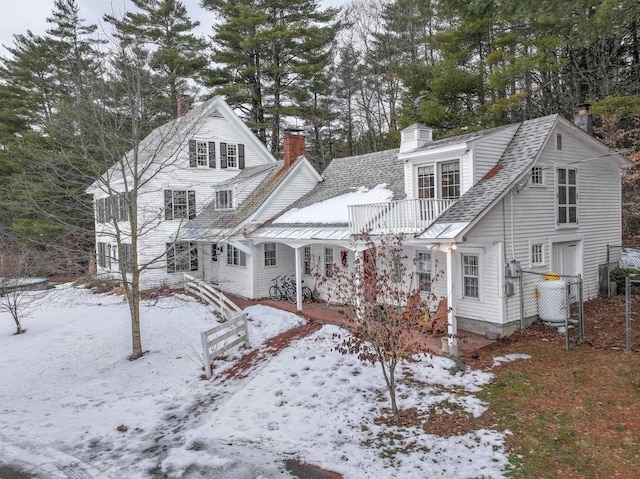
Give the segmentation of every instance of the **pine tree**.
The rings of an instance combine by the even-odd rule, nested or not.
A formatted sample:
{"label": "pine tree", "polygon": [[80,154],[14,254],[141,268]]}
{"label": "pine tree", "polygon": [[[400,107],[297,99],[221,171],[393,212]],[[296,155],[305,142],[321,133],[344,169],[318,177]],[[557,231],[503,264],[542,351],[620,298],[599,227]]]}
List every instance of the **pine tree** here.
{"label": "pine tree", "polygon": [[191,88],[187,80],[194,80],[199,78],[208,63],[206,52],[208,47],[206,41],[191,32],[200,24],[190,19],[183,3],[177,0],[131,0],[141,12],[127,12],[123,18],[117,18],[112,15],[105,15],[105,20],[114,26],[118,35],[124,43],[138,42],[138,49],[146,47],[149,53],[148,61],[151,68],[167,85],[166,97],[163,103],[166,110],[176,114],[176,96],[188,94]]}
{"label": "pine tree", "polygon": [[250,126],[261,140],[274,151],[279,150],[279,143],[285,116],[299,114],[296,94],[326,63],[338,26],[331,20],[337,13],[336,9],[319,10],[316,0],[203,0],[203,6],[217,14],[220,20],[215,27],[213,61],[222,67],[210,71],[209,84],[218,87],[217,91],[225,96],[230,104],[244,112]]}

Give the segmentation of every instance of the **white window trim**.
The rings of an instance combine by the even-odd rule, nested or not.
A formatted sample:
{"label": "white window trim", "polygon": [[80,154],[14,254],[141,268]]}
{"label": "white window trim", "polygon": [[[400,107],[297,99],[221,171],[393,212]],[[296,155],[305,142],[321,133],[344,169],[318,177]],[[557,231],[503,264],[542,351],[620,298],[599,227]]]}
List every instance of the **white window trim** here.
{"label": "white window trim", "polygon": [[[580,212],[579,185],[579,169],[575,167],[563,166],[556,166],[554,169],[554,176],[555,216],[556,229],[576,229],[579,225]],[[567,222],[561,223],[559,221],[559,209],[560,205],[559,200],[559,170],[562,169],[567,171],[572,170],[576,172],[576,181],[575,185],[576,193],[576,222],[574,223]]]}
{"label": "white window trim", "polygon": [[[459,273],[460,275],[460,294],[462,299],[467,300],[482,302],[483,287],[482,283],[483,273],[483,266],[482,255],[476,252],[468,251],[464,252],[461,252],[459,257],[460,259]],[[464,277],[465,279],[464,269],[464,256],[476,256],[478,259],[478,296],[468,296],[465,294]]]}
{"label": "white window trim", "polygon": [[[231,210],[235,209],[234,205],[235,197],[234,190],[233,188],[230,188],[226,189],[220,189],[215,191],[215,210]],[[221,193],[226,193],[230,195],[231,196],[230,207],[225,207],[223,208],[218,206],[218,194]]]}
{"label": "white window trim", "polygon": [[[238,248],[228,244],[226,246],[227,253],[226,251],[227,258],[226,262],[227,266],[243,268],[246,268],[247,262],[247,254]],[[233,261],[229,263],[229,254],[232,254],[232,260],[233,258],[233,250],[238,251],[238,262],[236,265]],[[244,255],[244,266],[242,263],[242,255]]]}
{"label": "white window trim", "polygon": [[[530,176],[529,181],[529,186],[536,188],[539,188],[546,187],[546,176],[545,172],[546,170],[544,167],[540,166],[535,166],[533,167],[532,167]],[[534,177],[533,171],[535,170],[539,170],[539,174],[541,181],[538,183],[533,181]]]}
{"label": "white window trim", "polygon": [[[278,250],[277,243],[264,243],[263,246],[263,267],[266,269],[272,268],[276,268],[278,265]],[[266,250],[268,245],[272,245],[274,249],[274,264],[270,265],[266,264],[267,257],[266,256]]]}
{"label": "white window trim", "polygon": [[[227,169],[239,169],[239,162],[238,143],[226,143],[226,153]],[[229,158],[234,158],[234,164],[232,167],[229,163]],[[235,150],[235,153],[232,155],[230,155],[230,150]]]}
{"label": "white window trim", "polygon": [[458,197],[462,195],[463,184],[462,157],[448,157],[435,161],[415,164],[413,167],[414,185],[414,195],[416,199],[419,197],[419,176],[418,172],[420,168],[427,167],[432,168],[433,180],[434,197],[428,199],[443,200],[442,166],[445,164],[457,162],[458,166],[459,182],[458,188],[460,194]]}
{"label": "white window trim", "polygon": [[[541,267],[548,264],[547,257],[548,257],[547,252],[547,243],[543,241],[529,241],[528,249],[529,253],[529,264],[531,268]],[[533,248],[536,244],[541,246],[541,252],[542,262],[533,262]]]}
{"label": "white window trim", "polygon": [[[195,150],[196,168],[209,168],[209,141],[195,139]],[[204,153],[199,153],[198,147],[204,143]],[[201,161],[201,155],[204,155],[204,159]]]}
{"label": "white window trim", "polygon": [[[324,246],[323,249],[323,265],[324,273],[325,277],[330,278],[334,276],[333,272],[328,269],[331,267],[335,267],[336,262],[335,253],[335,249],[332,247],[328,247]],[[331,264],[327,263],[327,251],[331,249],[332,255]]]}
{"label": "white window trim", "polygon": [[[421,294],[428,294],[434,291],[431,283],[428,287],[428,289],[424,290],[420,289],[420,284],[419,280],[420,276],[420,273],[429,273],[431,279],[430,280],[432,283],[434,276],[434,257],[433,252],[424,250],[416,250],[415,254],[416,256],[416,275],[417,287]],[[429,264],[428,262],[429,270],[427,271],[420,271],[419,264],[423,262],[418,260],[419,254],[425,254],[429,255]]]}
{"label": "white window trim", "polygon": [[[304,246],[303,249],[303,275],[307,276],[311,276],[313,273],[313,248],[310,246]],[[307,263],[308,261],[309,267],[309,273],[305,272],[305,263]],[[308,249],[309,255],[307,259],[306,257],[305,250]]]}

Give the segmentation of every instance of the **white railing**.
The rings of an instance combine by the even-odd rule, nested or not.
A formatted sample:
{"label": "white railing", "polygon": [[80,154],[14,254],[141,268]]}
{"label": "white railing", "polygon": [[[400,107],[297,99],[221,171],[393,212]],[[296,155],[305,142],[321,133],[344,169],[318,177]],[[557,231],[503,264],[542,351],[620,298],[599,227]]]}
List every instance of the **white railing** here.
{"label": "white railing", "polygon": [[207,380],[212,376],[212,359],[222,356],[225,352],[241,344],[249,347],[247,324],[247,313],[242,313],[234,318],[206,331],[201,333],[201,337],[203,348],[203,360],[205,364],[205,373]]}
{"label": "white railing", "polygon": [[238,314],[242,314],[242,310],[219,290],[215,288],[210,284],[202,280],[200,280],[188,274],[184,274],[185,288],[185,292],[190,292],[198,296],[202,302],[212,305],[220,315],[220,318],[225,321],[235,318]]}
{"label": "white railing", "polygon": [[352,234],[360,234],[365,233],[380,234],[417,233],[422,231],[434,222],[437,217],[453,204],[456,200],[414,199],[391,202],[348,206],[350,230]]}
{"label": "white railing", "polygon": [[247,314],[221,292],[209,284],[190,275],[184,273],[185,291],[199,296],[200,300],[214,307],[220,318],[221,324],[200,334],[203,348],[203,357],[206,379],[210,378],[212,374],[212,359],[222,355],[229,350],[241,344],[249,346],[247,322]]}

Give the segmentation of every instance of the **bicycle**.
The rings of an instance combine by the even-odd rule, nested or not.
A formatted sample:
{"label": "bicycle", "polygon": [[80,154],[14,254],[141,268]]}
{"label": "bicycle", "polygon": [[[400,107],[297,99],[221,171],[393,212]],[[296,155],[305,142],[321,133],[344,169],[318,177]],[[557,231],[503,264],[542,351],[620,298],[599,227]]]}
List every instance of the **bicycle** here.
{"label": "bicycle", "polygon": [[295,304],[296,300],[296,293],[294,288],[289,284],[285,281],[286,275],[278,276],[272,280],[276,284],[270,287],[269,292],[270,298],[275,301],[279,301],[285,298],[292,304]]}
{"label": "bicycle", "polygon": [[[302,288],[302,298],[304,303],[309,303],[313,301],[313,295],[311,289],[308,287],[303,285]],[[294,278],[290,278],[290,283],[292,288],[294,292],[294,295],[297,299],[297,290],[296,281]],[[304,283],[304,280],[302,280],[302,283]]]}

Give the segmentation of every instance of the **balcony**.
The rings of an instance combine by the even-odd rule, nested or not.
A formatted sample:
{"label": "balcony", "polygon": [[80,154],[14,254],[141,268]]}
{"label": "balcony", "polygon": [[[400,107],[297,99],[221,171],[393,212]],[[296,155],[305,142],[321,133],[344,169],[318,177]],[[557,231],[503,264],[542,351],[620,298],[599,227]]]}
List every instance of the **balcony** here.
{"label": "balcony", "polygon": [[351,234],[360,234],[364,233],[377,234],[413,234],[421,232],[434,222],[438,216],[453,204],[457,200],[415,199],[382,203],[358,205],[349,205],[348,209],[350,230]]}

